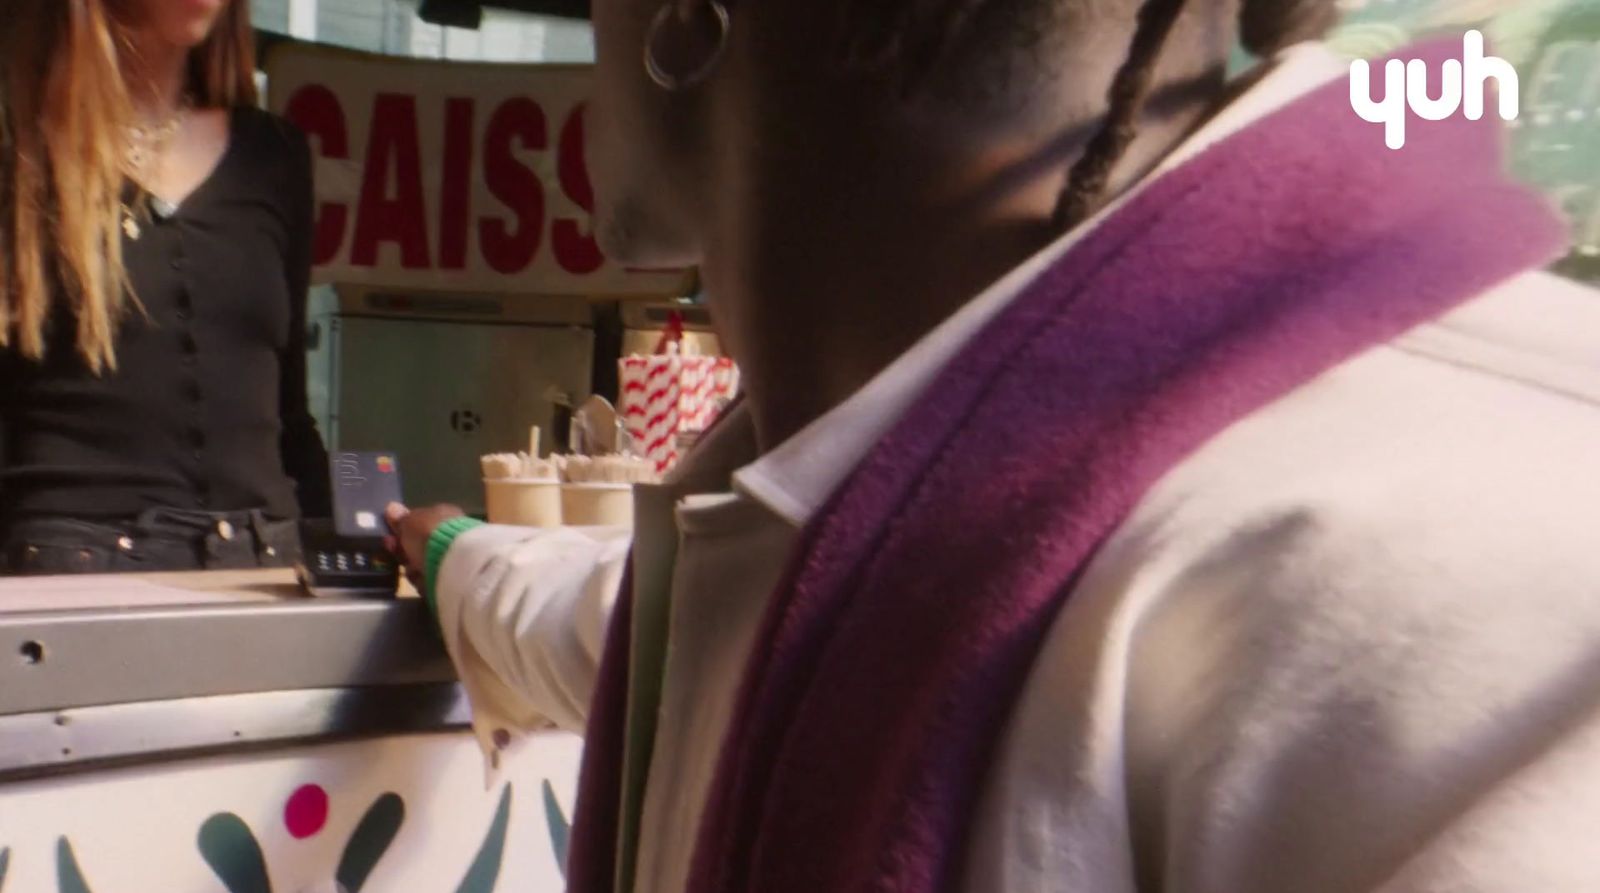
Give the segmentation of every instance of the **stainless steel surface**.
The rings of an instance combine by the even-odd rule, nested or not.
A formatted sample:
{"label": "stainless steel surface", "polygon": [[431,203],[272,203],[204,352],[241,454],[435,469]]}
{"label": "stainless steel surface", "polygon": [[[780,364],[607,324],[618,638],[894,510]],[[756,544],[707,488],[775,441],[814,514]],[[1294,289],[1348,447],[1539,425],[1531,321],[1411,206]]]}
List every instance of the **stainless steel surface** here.
{"label": "stainless steel surface", "polygon": [[547,395],[553,388],[579,399],[590,391],[594,350],[594,330],[571,325],[449,323],[393,317],[344,316],[334,319],[329,445],[342,450],[387,449],[399,455],[406,499],[414,504],[453,501],[474,514],[484,511],[479,456],[524,448],[531,424],[551,431],[555,414]]}
{"label": "stainless steel surface", "polygon": [[567,452],[577,455],[608,455],[618,452],[618,444],[621,423],[614,406],[601,395],[590,396],[573,414]]}
{"label": "stainless steel surface", "polygon": [[593,324],[593,316],[589,301],[580,297],[455,293],[384,290],[361,286],[338,286],[338,313],[345,316],[378,316],[407,320],[430,320],[461,323],[489,323],[587,327]]}
{"label": "stainless steel surface", "polygon": [[686,332],[714,332],[713,322],[708,307],[678,302],[629,302],[622,305],[621,310],[624,326],[629,329],[659,331],[665,328],[672,314],[676,312],[681,318]]}
{"label": "stainless steel surface", "polygon": [[[627,329],[623,334],[621,356],[653,354],[663,330],[639,329]],[[686,330],[683,336],[682,344],[684,349],[702,356],[724,356],[723,344],[714,333]]]}
{"label": "stainless steel surface", "polygon": [[683,303],[627,302],[620,307],[624,330],[621,355],[641,354],[648,355],[654,352],[656,344],[665,330],[671,313],[676,312],[682,317],[684,330],[683,348],[707,356],[720,356],[724,353],[722,344],[716,334],[707,308]]}
{"label": "stainless steel surface", "polygon": [[449,682],[455,676],[424,604],[419,599],[349,600],[291,598],[191,606],[102,607],[77,610],[0,613],[0,716],[115,704],[287,690]]}
{"label": "stainless steel surface", "polygon": [[438,731],[466,727],[469,707],[458,686],[450,682],[425,685],[267,692],[37,712],[0,717],[0,782],[81,771],[109,764],[127,764],[260,748],[264,745]]}

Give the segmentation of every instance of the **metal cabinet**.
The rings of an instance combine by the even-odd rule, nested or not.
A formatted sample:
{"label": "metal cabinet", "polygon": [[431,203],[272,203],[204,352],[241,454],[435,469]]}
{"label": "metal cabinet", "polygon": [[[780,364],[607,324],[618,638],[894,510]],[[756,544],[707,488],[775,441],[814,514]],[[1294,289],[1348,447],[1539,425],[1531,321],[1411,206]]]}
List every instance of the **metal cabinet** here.
{"label": "metal cabinet", "polygon": [[585,302],[490,296],[445,296],[341,291],[337,311],[322,321],[328,336],[311,357],[313,394],[317,394],[318,369],[326,377],[324,417],[330,450],[393,450],[400,458],[406,499],[414,504],[453,501],[474,514],[483,512],[483,497],[479,459],[485,453],[525,449],[532,424],[551,430],[557,397],[578,401],[590,393],[595,345],[589,309]]}
{"label": "metal cabinet", "polygon": [[676,313],[682,318],[685,346],[693,345],[693,350],[702,355],[723,356],[723,348],[715,329],[708,309],[704,306],[684,303],[652,303],[636,302],[624,305],[621,310],[624,333],[621,352],[623,356],[653,353],[656,345],[667,325],[671,314]]}

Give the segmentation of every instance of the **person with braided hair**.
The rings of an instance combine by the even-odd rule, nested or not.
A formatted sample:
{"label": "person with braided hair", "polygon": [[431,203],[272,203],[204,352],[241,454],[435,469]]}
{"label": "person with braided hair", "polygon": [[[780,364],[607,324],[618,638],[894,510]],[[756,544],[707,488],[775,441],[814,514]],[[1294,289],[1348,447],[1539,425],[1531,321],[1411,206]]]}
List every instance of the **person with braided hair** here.
{"label": "person with braided hair", "polygon": [[[662,485],[639,488],[634,529],[529,530],[476,523],[449,506],[390,510],[395,546],[422,583],[463,682],[491,768],[504,766],[528,733],[551,723],[586,736],[568,879],[574,893],[1373,893],[1600,890],[1600,854],[1587,831],[1600,811],[1600,557],[1589,516],[1600,503],[1600,300],[1541,271],[1566,242],[1553,211],[1504,176],[1498,120],[1429,122],[1397,153],[1350,110],[1346,65],[1314,42],[1336,10],[1313,0],[596,0],[597,84],[591,135],[600,232],[612,257],[637,266],[698,265],[715,319],[744,376],[745,394]],[[1226,64],[1239,41],[1264,61],[1236,80]],[[1402,53],[1438,69],[1452,48],[1421,44]]]}

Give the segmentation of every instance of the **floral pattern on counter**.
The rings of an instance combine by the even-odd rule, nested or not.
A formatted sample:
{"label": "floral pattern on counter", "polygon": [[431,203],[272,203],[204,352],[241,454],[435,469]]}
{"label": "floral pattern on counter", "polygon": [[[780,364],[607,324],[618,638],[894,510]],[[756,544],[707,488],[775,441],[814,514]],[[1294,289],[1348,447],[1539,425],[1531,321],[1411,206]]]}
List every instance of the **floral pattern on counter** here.
{"label": "floral pattern on counter", "polygon": [[[201,856],[229,893],[273,893],[263,849],[247,823],[233,812],[217,812],[203,822],[195,840]],[[379,796],[366,811],[345,846],[334,875],[334,888],[344,893],[361,893],[372,873],[397,837],[405,818],[404,800],[390,791]],[[454,893],[493,893],[502,868],[510,820],[512,785],[505,785],[483,841]],[[320,786],[304,785],[291,795],[284,812],[285,827],[298,840],[320,833],[327,817],[327,794]],[[59,893],[92,893],[69,840],[64,836],[57,839],[56,874]],[[544,789],[546,814],[552,842],[562,865],[569,827],[547,781]],[[11,849],[0,847],[0,890],[3,890]]]}
{"label": "floral pattern on counter", "polygon": [[565,878],[571,826],[562,809],[551,784],[547,779],[542,786],[546,823],[556,864],[559,868]]}
{"label": "floral pattern on counter", "polygon": [[59,893],[90,893],[70,843],[64,836],[58,839],[57,852],[57,876]]}

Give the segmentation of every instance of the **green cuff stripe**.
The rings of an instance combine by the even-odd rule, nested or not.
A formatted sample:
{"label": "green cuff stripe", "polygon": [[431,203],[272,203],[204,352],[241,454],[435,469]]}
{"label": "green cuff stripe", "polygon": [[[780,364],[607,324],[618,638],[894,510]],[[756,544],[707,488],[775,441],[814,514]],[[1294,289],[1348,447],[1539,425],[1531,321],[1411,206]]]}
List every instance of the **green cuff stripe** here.
{"label": "green cuff stripe", "polygon": [[445,521],[435,528],[429,539],[426,549],[424,587],[422,594],[432,614],[437,620],[438,612],[434,588],[440,567],[450,547],[459,536],[469,530],[482,526],[483,522],[470,517],[455,517]]}

